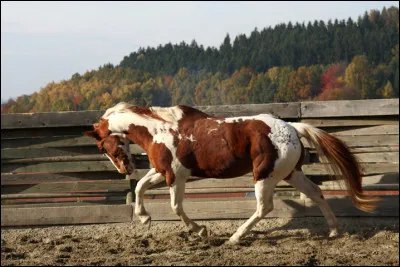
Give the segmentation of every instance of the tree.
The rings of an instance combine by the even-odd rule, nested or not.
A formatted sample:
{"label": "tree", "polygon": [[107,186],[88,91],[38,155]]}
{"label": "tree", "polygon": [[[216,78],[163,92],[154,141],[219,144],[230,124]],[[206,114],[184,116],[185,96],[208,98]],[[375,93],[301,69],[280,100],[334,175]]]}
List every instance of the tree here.
{"label": "tree", "polygon": [[352,61],[347,68],[345,72],[345,84],[360,91],[361,99],[367,99],[375,97],[375,90],[376,81],[372,72],[372,68],[367,59],[366,56],[355,56]]}
{"label": "tree", "polygon": [[393,98],[395,95],[394,90],[391,83],[390,82],[389,80],[386,85],[383,89],[378,90],[378,94],[379,94],[384,98]]}
{"label": "tree", "polygon": [[294,73],[294,81],[293,90],[297,93],[297,97],[296,100],[310,100],[312,94],[311,90],[312,86],[312,73],[311,69],[304,66],[298,68],[297,72]]}
{"label": "tree", "polygon": [[293,69],[290,67],[282,67],[280,70],[279,75],[279,79],[277,91],[274,97],[275,101],[278,102],[288,102],[295,101],[296,97],[296,94],[292,87],[291,89],[289,82],[290,84]]}

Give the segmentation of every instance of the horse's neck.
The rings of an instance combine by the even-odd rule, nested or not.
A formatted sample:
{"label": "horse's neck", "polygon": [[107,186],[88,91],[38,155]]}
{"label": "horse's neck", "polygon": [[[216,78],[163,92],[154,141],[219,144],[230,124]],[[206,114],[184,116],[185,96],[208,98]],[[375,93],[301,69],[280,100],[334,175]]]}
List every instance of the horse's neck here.
{"label": "horse's neck", "polygon": [[153,136],[152,136],[147,128],[143,126],[131,126],[129,129],[128,133],[126,134],[126,138],[130,140],[132,142],[138,145],[147,152],[149,148],[149,147],[153,140]]}

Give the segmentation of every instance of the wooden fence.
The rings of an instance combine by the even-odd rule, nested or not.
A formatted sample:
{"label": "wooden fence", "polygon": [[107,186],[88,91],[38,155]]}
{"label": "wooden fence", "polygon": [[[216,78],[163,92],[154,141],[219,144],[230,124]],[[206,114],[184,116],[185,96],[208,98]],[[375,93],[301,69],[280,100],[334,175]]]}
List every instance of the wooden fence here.
{"label": "wooden fence", "polygon": [[[61,112],[18,114],[1,114],[1,226],[126,222],[135,219],[132,204],[136,181],[132,181],[119,174],[109,160],[99,152],[93,140],[81,134],[92,128],[92,124],[98,121],[104,111],[84,111],[80,112]],[[209,114],[221,116],[238,116],[271,113],[287,121],[296,121],[309,123],[334,134],[347,143],[361,162],[364,172],[363,185],[368,194],[381,195],[382,201],[376,212],[372,214],[362,212],[354,208],[342,187],[328,179],[325,169],[312,149],[307,150],[303,170],[314,182],[318,183],[334,212],[338,216],[398,216],[399,170],[399,99],[387,99],[383,100],[370,100],[259,104],[196,107]],[[226,219],[249,218],[254,212],[256,206],[253,179],[250,173],[242,177],[220,180],[191,177],[187,185],[184,207],[190,217],[194,219]],[[274,211],[267,216],[278,217],[322,216],[318,208],[308,199],[282,181],[275,190]],[[146,193],[145,205],[154,220],[177,220],[178,218],[171,210],[169,202],[169,191],[165,183],[157,188],[153,188]],[[131,143],[131,150],[135,157],[139,176],[143,176],[150,168],[146,153],[138,146]]]}

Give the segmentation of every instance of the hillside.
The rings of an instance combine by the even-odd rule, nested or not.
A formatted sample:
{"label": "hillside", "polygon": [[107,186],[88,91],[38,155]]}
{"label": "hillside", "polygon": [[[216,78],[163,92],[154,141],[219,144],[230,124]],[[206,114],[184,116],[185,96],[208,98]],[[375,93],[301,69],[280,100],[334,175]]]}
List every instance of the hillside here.
{"label": "hillside", "polygon": [[310,100],[363,99],[399,97],[399,11],[397,7],[390,7],[381,11],[373,10],[364,13],[356,22],[351,20],[317,21],[300,24],[288,23],[253,31],[247,36],[243,34],[235,37],[232,41],[228,34],[218,48],[199,46],[194,39],[190,45],[185,43],[160,45],[156,48],[142,48],[124,57],[118,66],[107,64],[83,74],[76,73],[68,80],[48,84],[38,92],[31,95],[24,95],[2,104],[2,113],[105,109],[121,101],[142,105],[172,106],[177,104],[196,105],[209,105],[280,102]]}

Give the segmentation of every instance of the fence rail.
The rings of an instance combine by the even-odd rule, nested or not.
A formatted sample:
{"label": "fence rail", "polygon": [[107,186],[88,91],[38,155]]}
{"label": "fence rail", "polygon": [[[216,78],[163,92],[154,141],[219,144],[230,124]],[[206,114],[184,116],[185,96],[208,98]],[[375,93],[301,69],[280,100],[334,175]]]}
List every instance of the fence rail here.
{"label": "fence rail", "polygon": [[[44,224],[60,224],[128,221],[134,219],[131,204],[135,183],[117,172],[111,162],[99,152],[93,140],[83,135],[82,132],[91,129],[93,123],[97,122],[105,111],[82,111],[78,112],[57,112],[1,115],[1,209],[2,213],[1,226]],[[335,135],[346,143],[361,163],[364,172],[363,186],[367,193],[382,196],[383,201],[375,214],[368,214],[355,209],[345,194],[343,188],[331,182],[315,151],[309,148],[306,141],[302,140],[307,149],[303,170],[310,178],[320,186],[337,216],[398,216],[399,152],[399,99],[283,103],[211,106],[196,107],[209,114],[217,116],[239,116],[271,113],[285,120],[310,123]],[[251,215],[255,210],[254,187],[253,179],[250,173],[241,177],[230,179],[202,179],[198,177],[191,177],[188,181],[184,206],[194,219],[245,218]],[[275,191],[275,210],[268,216],[323,216],[307,199],[282,180]],[[146,192],[146,206],[154,219],[177,220],[170,207],[168,197],[169,191],[165,183]],[[138,176],[142,177],[150,167],[147,156],[137,144],[131,144],[131,151],[136,160]]]}

